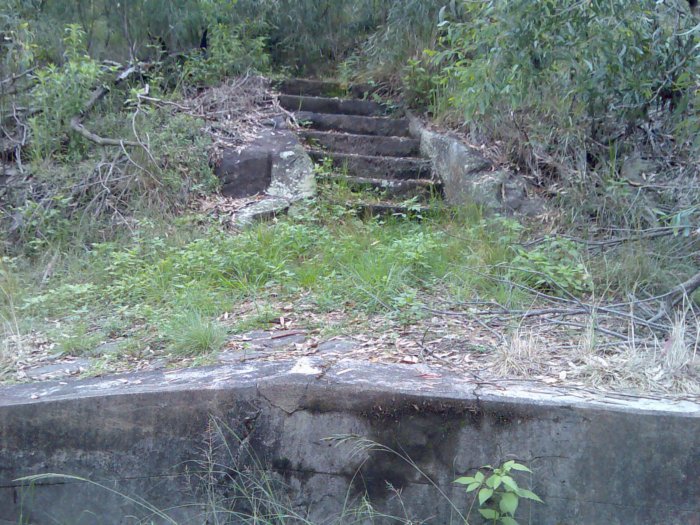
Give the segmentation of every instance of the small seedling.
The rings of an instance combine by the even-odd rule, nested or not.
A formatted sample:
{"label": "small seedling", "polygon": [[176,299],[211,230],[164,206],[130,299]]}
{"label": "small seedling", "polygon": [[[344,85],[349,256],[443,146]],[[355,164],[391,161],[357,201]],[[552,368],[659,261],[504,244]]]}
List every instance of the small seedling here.
{"label": "small seedling", "polygon": [[486,520],[494,525],[498,524],[505,525],[519,525],[514,518],[521,498],[527,499],[543,503],[541,499],[532,491],[520,487],[511,475],[511,471],[519,471],[531,473],[529,468],[512,460],[506,462],[500,467],[495,468],[489,465],[482,468],[493,472],[488,477],[480,471],[476,472],[474,476],[468,476],[457,478],[454,482],[466,486],[466,493],[478,491],[475,497],[479,505],[478,511]]}

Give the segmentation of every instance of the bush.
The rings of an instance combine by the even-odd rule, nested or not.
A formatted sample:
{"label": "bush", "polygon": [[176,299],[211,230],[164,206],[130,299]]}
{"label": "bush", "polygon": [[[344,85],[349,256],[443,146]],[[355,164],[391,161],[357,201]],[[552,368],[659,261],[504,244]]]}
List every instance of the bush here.
{"label": "bush", "polygon": [[84,32],[76,23],[67,27],[64,41],[66,46],[65,62],[61,66],[50,64],[37,70],[35,74],[37,85],[31,92],[31,96],[39,111],[37,115],[29,119],[32,135],[31,149],[35,160],[48,159],[57,152],[66,153],[78,152],[83,153],[86,149],[87,143],[75,134],[68,134],[68,125],[71,118],[79,114],[89,97],[103,71],[97,62],[90,58],[87,52]]}
{"label": "bush", "polygon": [[516,248],[516,255],[511,263],[510,278],[536,288],[556,295],[569,294],[581,294],[591,290],[591,277],[582,261],[582,255],[577,244],[573,241],[548,237],[536,248],[529,250],[521,248]]}
{"label": "bush", "polygon": [[243,74],[251,70],[262,72],[268,71],[271,59],[267,53],[265,36],[255,36],[254,32],[244,30],[242,25],[233,27],[228,26],[221,23],[217,23],[208,28],[208,45],[206,50],[197,50],[189,54],[184,64],[182,77],[187,84],[208,85],[214,85],[229,77]]}
{"label": "bush", "polygon": [[[700,121],[697,103],[697,88],[700,77],[700,61],[696,48],[698,30],[685,2],[595,0],[587,2],[547,0],[538,3],[527,0],[504,1],[465,2],[463,9],[442,21],[439,46],[425,52],[419,60],[409,63],[407,83],[424,90],[413,96],[429,106],[437,116],[461,125],[466,122],[480,138],[498,142],[514,163],[538,176],[541,184],[557,182],[580,185],[582,193],[590,194],[607,179],[620,180],[626,171],[637,171],[629,158],[653,159],[646,166],[646,173],[669,171],[668,166],[685,165],[685,174],[695,171],[693,161]],[[637,197],[629,195],[620,208],[626,208]],[[635,217],[649,223],[649,218]]]}

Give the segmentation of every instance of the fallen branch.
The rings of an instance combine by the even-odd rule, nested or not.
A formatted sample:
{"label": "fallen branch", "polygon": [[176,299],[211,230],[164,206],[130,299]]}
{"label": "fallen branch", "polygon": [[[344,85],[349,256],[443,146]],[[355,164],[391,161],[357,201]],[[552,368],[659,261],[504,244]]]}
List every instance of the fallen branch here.
{"label": "fallen branch", "polygon": [[[137,142],[120,139],[104,138],[90,131],[84,126],[82,122],[85,117],[96,104],[105,97],[110,90],[107,86],[102,85],[93,92],[91,97],[82,109],[79,114],[73,117],[70,122],[70,127],[76,132],[88,140],[101,146],[129,146],[138,147],[141,145]],[[114,85],[118,85],[140,70],[137,66],[131,66],[121,73],[114,81]]]}
{"label": "fallen branch", "polygon": [[700,287],[700,271],[665,294],[666,299],[663,301],[657,314],[647,321],[653,323],[666,316],[669,316],[672,310],[686,297],[688,297]]}
{"label": "fallen branch", "polygon": [[521,245],[523,248],[528,249],[538,245],[549,239],[554,237],[568,240],[580,244],[584,244],[590,249],[598,248],[601,249],[629,242],[634,242],[644,240],[649,240],[677,234],[679,228],[675,227],[662,227],[639,232],[638,234],[625,237],[614,237],[607,239],[586,239],[569,235],[560,235],[545,237],[541,237]]}
{"label": "fallen branch", "polygon": [[17,74],[4,79],[0,80],[0,85],[11,84],[20,79],[30,74],[37,69],[37,65],[21,72]]}
{"label": "fallen branch", "polygon": [[136,98],[140,101],[144,101],[160,105],[171,106],[183,111],[187,112],[191,112],[193,108],[176,103],[172,101],[162,99],[149,96],[150,88],[149,84],[145,84],[145,93],[138,93]]}

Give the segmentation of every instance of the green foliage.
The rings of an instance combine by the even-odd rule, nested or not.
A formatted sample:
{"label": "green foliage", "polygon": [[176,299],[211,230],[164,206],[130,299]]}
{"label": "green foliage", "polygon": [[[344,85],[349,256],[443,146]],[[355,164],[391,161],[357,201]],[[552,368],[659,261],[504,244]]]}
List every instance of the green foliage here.
{"label": "green foliage", "polygon": [[55,316],[64,316],[62,315],[74,316],[87,313],[87,304],[91,303],[99,298],[99,290],[93,283],[63,283],[49,289],[44,293],[34,295],[26,298],[19,309],[27,313],[38,315],[44,312],[49,313]]}
{"label": "green foliage", "polygon": [[591,277],[583,263],[579,245],[573,241],[566,239],[547,237],[534,248],[529,250],[515,247],[516,255],[511,264],[510,275],[512,279],[525,283],[535,288],[558,295],[565,293],[581,294],[591,290]]}
{"label": "green foliage", "polygon": [[90,331],[89,327],[84,323],[79,322],[70,326],[57,337],[57,345],[58,349],[62,354],[74,356],[79,356],[94,350],[99,344],[103,338],[103,334],[98,332]]}
{"label": "green foliage", "polygon": [[202,85],[213,85],[229,77],[244,74],[250,71],[265,72],[269,69],[270,59],[266,49],[266,36],[256,36],[249,25],[228,26],[222,23],[215,23],[208,28],[208,46],[205,52],[200,50],[189,53],[183,67],[182,79],[189,84]]}
{"label": "green foliage", "polygon": [[67,27],[64,41],[66,46],[65,61],[62,66],[51,64],[39,69],[35,73],[37,84],[30,94],[40,112],[29,120],[32,133],[32,153],[36,160],[46,159],[57,153],[65,154],[84,153],[86,146],[85,141],[72,134],[68,134],[68,126],[71,118],[79,114],[102,73],[100,65],[87,54],[84,31],[76,24],[72,24]]}
{"label": "green foliage", "polygon": [[[428,105],[435,108],[437,104],[435,96],[437,92],[437,77],[429,66],[428,61],[423,58],[409,58],[406,66],[402,72],[402,85],[403,93],[407,103],[411,106],[423,106]],[[430,53],[430,50],[425,50],[426,54]]]}
{"label": "green foliage", "polygon": [[631,4],[622,0],[584,2],[558,2],[551,0],[534,3],[521,0],[506,3],[490,1],[466,4],[467,22],[445,22],[442,37],[443,49],[432,58],[443,65],[441,73],[455,83],[454,104],[469,116],[484,117],[494,110],[517,111],[530,108],[555,88],[557,107],[544,108],[593,125],[591,132],[599,135],[607,124],[603,119],[611,118],[618,122],[634,124],[644,117],[650,104],[663,102],[661,94],[665,88],[684,96],[697,74],[696,58],[693,54],[693,23],[690,17],[671,17],[677,8],[648,0]]}
{"label": "green foliage", "polygon": [[512,475],[512,471],[532,473],[529,468],[510,459],[497,468],[486,466],[482,468],[492,473],[487,476],[479,470],[472,476],[459,477],[454,482],[466,486],[466,493],[475,492],[475,498],[478,502],[478,511],[484,519],[493,524],[510,525],[517,525],[515,517],[521,498],[542,503],[541,499],[532,491],[520,487]]}
{"label": "green foliage", "polygon": [[0,14],[0,31],[3,33],[4,37],[0,43],[0,56],[3,60],[0,63],[0,70],[6,75],[12,74],[15,75],[27,70],[31,67],[34,61],[36,46],[34,42],[35,37],[28,22],[17,16],[17,12],[10,9]]}
{"label": "green foliage", "polygon": [[[168,211],[181,208],[193,196],[214,191],[219,182],[213,172],[208,157],[211,139],[202,132],[204,121],[183,113],[174,113],[164,108],[141,108],[138,117],[135,121],[140,136],[150,139],[149,148],[153,155],[149,155],[143,150],[138,150],[134,153],[138,166],[132,166],[138,173],[138,177],[133,179],[134,187],[129,189],[131,198],[139,201],[139,197],[148,199],[147,203],[157,209]],[[132,124],[128,118],[127,125]]]}
{"label": "green foliage", "polygon": [[32,199],[26,201],[14,210],[22,224],[23,253],[35,256],[52,244],[66,242],[70,237],[70,222],[69,217],[71,210],[71,199],[61,194],[57,194],[38,202]]}
{"label": "green foliage", "polygon": [[[404,73],[410,101],[427,107],[437,116],[458,125],[466,124],[478,139],[496,142],[513,163],[536,175],[543,185],[555,182],[578,191],[562,192],[565,200],[578,203],[572,211],[632,227],[654,226],[653,218],[629,211],[644,208],[635,188],[627,187],[623,174],[624,163],[616,161],[637,154],[652,161],[645,173],[668,171],[668,164],[682,163],[686,174],[692,175],[700,120],[696,86],[700,78],[700,57],[697,52],[698,27],[685,2],[597,0],[587,2],[550,0],[538,2],[519,0],[508,2],[495,1],[465,2],[461,9],[442,13],[438,43],[409,60]],[[613,202],[607,189],[609,179],[622,184]],[[581,212],[579,199],[591,211]]]}
{"label": "green foliage", "polygon": [[[368,76],[377,81],[397,81],[407,60],[414,59],[419,56],[423,49],[434,45],[437,32],[438,14],[445,5],[443,0],[386,0],[378,14],[379,18],[376,29],[370,33],[364,41],[347,61],[347,66],[352,68],[356,75]],[[404,87],[409,87],[409,94],[415,87],[405,80]]]}

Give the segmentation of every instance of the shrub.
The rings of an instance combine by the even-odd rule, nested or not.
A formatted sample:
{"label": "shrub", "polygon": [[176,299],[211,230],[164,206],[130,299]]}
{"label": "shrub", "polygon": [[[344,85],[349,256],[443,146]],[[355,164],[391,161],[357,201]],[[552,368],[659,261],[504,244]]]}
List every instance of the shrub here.
{"label": "shrub", "polygon": [[533,249],[515,248],[516,255],[511,263],[510,278],[528,284],[534,288],[557,294],[566,293],[573,293],[580,294],[590,290],[591,286],[591,278],[582,261],[582,256],[576,243],[566,239],[546,238],[541,244]]}
{"label": "shrub", "polygon": [[[425,92],[412,95],[430,106],[436,115],[461,125],[466,123],[478,137],[499,143],[514,163],[538,176],[542,185],[561,182],[581,189],[579,193],[571,193],[572,199],[599,194],[603,201],[609,181],[625,183],[633,163],[624,159],[638,157],[649,160],[641,171],[651,173],[674,170],[687,174],[695,171],[693,148],[698,147],[697,135],[700,125],[697,103],[697,87],[700,76],[700,59],[696,49],[698,27],[684,2],[597,0],[587,2],[547,0],[540,2],[517,0],[510,2],[490,1],[465,3],[462,11],[447,17],[442,24],[438,47],[426,51],[418,61],[409,62],[407,82]],[[613,210],[608,206],[604,213],[624,215],[623,220],[653,224],[653,218],[625,211],[640,197],[634,187]],[[600,220],[602,201],[589,212]],[[674,207],[673,198],[664,203]]]}
{"label": "shrub", "polygon": [[206,50],[196,50],[188,55],[183,68],[183,80],[187,83],[210,85],[218,83],[228,77],[244,74],[251,70],[259,72],[265,72],[269,69],[270,59],[266,49],[266,36],[257,36],[248,27],[245,31],[243,25],[230,26],[222,23],[215,23],[208,28],[208,45]]}
{"label": "shrub", "polygon": [[90,58],[86,50],[85,33],[77,24],[71,24],[66,29],[65,43],[66,47],[65,63],[60,66],[51,63],[35,72],[37,84],[30,94],[40,113],[29,119],[32,135],[31,147],[34,159],[46,159],[57,153],[85,152],[86,142],[74,134],[68,134],[68,125],[71,118],[79,114],[101,75],[102,70],[97,62]]}

